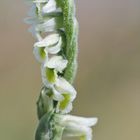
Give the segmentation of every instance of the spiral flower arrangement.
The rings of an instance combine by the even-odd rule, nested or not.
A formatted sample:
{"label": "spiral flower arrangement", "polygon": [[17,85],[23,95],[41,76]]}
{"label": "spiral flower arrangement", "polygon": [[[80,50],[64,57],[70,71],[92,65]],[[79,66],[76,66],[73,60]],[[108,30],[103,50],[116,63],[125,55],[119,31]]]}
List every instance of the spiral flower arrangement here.
{"label": "spiral flower arrangement", "polygon": [[29,14],[30,17],[26,19],[26,22],[32,25],[30,31],[37,40],[37,41],[34,45],[33,52],[37,61],[41,64],[41,71],[43,86],[41,90],[39,98],[37,102],[37,110],[39,122],[36,132],[35,136],[35,140],[61,140],[62,136],[71,137],[79,137],[83,140],[92,140],[92,131],[90,127],[96,124],[98,118],[86,118],[74,116],[68,114],[72,109],[72,104],[76,96],[77,92],[72,85],[75,77],[77,66],[77,46],[78,26],[77,21],[75,17],[75,7],[74,0],[35,0],[30,2],[32,6]]}

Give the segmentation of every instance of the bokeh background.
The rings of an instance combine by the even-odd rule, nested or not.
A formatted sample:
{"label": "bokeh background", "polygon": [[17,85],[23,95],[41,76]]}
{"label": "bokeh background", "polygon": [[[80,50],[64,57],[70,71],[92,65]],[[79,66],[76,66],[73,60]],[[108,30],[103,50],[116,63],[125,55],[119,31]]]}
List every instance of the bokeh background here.
{"label": "bokeh background", "polygon": [[[79,67],[77,77],[75,82],[75,86],[78,92],[78,96],[74,104],[74,109],[72,113],[88,117],[89,116],[96,116],[99,118],[99,122],[94,129],[94,140],[140,140],[140,61],[140,0],[76,0],[77,8],[77,17],[80,24],[79,47]],[[23,0],[7,0],[3,1],[0,1],[0,140],[33,140],[35,129],[37,125],[36,108],[35,104],[41,87],[41,81],[39,65],[35,60],[32,51],[34,40],[30,33],[27,32],[28,25],[24,24],[23,20],[27,15],[29,8]]]}

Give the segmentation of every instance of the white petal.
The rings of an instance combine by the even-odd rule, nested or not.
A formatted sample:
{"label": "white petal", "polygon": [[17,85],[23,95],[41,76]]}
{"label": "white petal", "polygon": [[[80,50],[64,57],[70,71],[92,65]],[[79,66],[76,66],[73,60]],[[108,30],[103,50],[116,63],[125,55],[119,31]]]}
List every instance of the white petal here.
{"label": "white petal", "polygon": [[54,100],[59,101],[63,100],[64,97],[60,94],[62,93],[60,93],[53,87],[52,86],[53,94],[54,94],[53,97]]}
{"label": "white petal", "polygon": [[60,36],[58,43],[56,45],[52,46],[51,45],[48,49],[48,52],[51,54],[56,54],[61,50],[62,42],[62,38]]}
{"label": "white petal", "polygon": [[75,122],[75,118],[77,116],[63,115],[57,115],[59,114],[55,115],[55,119],[56,123],[58,123],[60,126],[64,127],[64,136],[75,137],[80,137],[84,139],[85,140],[92,140],[92,129],[89,127],[85,125],[80,122],[81,120],[81,118],[78,122],[77,117]]}
{"label": "white petal", "polygon": [[44,13],[48,13],[52,12],[56,10],[56,5],[57,7],[56,2],[55,0],[49,0],[47,4],[43,7],[43,11]]}
{"label": "white petal", "polygon": [[68,61],[63,59],[62,56],[53,56],[53,57],[48,60],[50,61],[48,61],[43,65],[46,67],[55,69],[60,72],[61,72],[66,68]]}
{"label": "white petal", "polygon": [[63,19],[62,21],[62,17],[55,17],[57,18],[52,18],[45,22],[41,24],[39,24],[36,26],[36,30],[39,31],[46,32],[50,32],[54,31],[59,28],[62,28],[63,24],[62,23]]}
{"label": "white petal", "polygon": [[78,125],[74,123],[70,123],[68,122],[65,128],[64,132],[64,136],[75,137],[82,137],[82,139],[87,140],[92,140],[92,129],[88,127],[80,125]]}
{"label": "white petal", "polygon": [[89,118],[81,117],[70,115],[66,115],[64,118],[64,122],[67,123],[67,121],[70,122],[74,123],[73,122],[78,125],[83,125],[89,127],[93,126],[97,123],[98,119],[96,118]]}
{"label": "white petal", "polygon": [[41,41],[34,44],[35,47],[46,47],[54,45],[58,42],[60,37],[59,34],[52,34],[50,35],[49,35],[46,37]]}
{"label": "white petal", "polygon": [[64,135],[62,136],[75,137],[81,137],[81,139],[86,140],[92,140],[92,129],[88,126],[92,126],[96,124],[97,120],[97,118],[86,118],[74,116],[68,115],[64,115],[56,114],[54,118],[56,123],[62,127],[64,127]]}
{"label": "white petal", "polygon": [[75,89],[74,89],[72,85],[63,78],[59,77],[56,81],[55,85],[57,90],[62,93],[66,93],[71,94],[71,101],[72,101],[76,98],[76,94],[77,94]]}
{"label": "white petal", "polygon": [[53,18],[44,23],[38,25],[36,28],[38,31],[50,32],[55,30],[56,26],[56,23],[55,18]]}

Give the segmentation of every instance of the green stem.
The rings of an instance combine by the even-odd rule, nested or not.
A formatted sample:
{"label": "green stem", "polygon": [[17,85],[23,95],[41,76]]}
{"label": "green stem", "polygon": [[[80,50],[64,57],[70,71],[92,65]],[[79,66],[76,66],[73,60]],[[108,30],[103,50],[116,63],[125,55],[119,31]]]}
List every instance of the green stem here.
{"label": "green stem", "polygon": [[65,68],[64,77],[71,83],[73,83],[76,73],[77,69],[77,57],[78,49],[77,50],[78,43],[77,42],[78,38],[77,40],[78,32],[78,25],[77,21],[75,17],[75,11],[74,0],[57,0],[58,2],[58,3],[62,9],[63,13],[63,20],[64,28],[66,36],[66,50],[65,54],[66,52],[66,57],[68,61],[68,64],[66,70]]}

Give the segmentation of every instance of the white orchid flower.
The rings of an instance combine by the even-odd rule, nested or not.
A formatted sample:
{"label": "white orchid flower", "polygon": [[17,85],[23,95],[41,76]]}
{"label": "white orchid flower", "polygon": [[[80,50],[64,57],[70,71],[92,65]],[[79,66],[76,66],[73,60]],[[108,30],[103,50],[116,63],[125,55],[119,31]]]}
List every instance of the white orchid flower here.
{"label": "white orchid flower", "polygon": [[56,13],[56,14],[61,12],[63,11],[59,8],[58,8],[56,0],[49,0],[48,3],[47,2],[45,6],[43,6],[42,11],[45,15],[46,14]]}
{"label": "white orchid flower", "polygon": [[42,23],[36,25],[36,31],[45,32],[51,32],[61,28],[63,28],[63,23],[62,16],[58,16],[60,17],[57,17],[49,19]]}
{"label": "white orchid flower", "polygon": [[44,64],[44,67],[48,67],[49,68],[54,69],[59,72],[61,73],[66,67],[68,62],[68,61],[62,58],[64,57],[61,56],[53,56],[53,57],[48,60],[50,61],[46,61]]}
{"label": "white orchid flower", "polygon": [[43,13],[49,13],[55,11],[57,8],[56,0],[49,0],[48,3],[46,3],[45,7],[44,5],[42,9]]}
{"label": "white orchid flower", "polygon": [[64,114],[69,113],[72,109],[72,103],[76,97],[77,92],[76,91],[70,83],[63,78],[62,77],[58,77],[60,78],[57,78],[57,80],[54,86],[56,91],[57,91],[59,92],[62,97],[63,95],[63,99],[60,101],[58,103],[56,111],[59,112],[63,113]]}
{"label": "white orchid flower", "polygon": [[60,35],[58,34],[51,34],[53,35],[49,35],[45,38],[38,42],[34,44],[34,48],[33,52],[37,60],[42,63],[45,62],[47,62],[48,58],[48,54],[57,54],[61,49],[62,43],[62,39]]}
{"label": "white orchid flower", "polygon": [[58,102],[56,110],[57,113],[61,112],[63,114],[69,113],[72,109],[72,103],[76,97],[77,92],[76,91],[71,84],[64,79],[65,78],[59,77],[58,77],[55,84],[54,85],[53,90],[54,96],[54,100],[57,100],[58,98]]}
{"label": "white orchid flower", "polygon": [[[36,7],[37,6],[33,5],[29,13],[28,12],[29,17],[25,18],[24,21],[27,24],[29,24],[33,26],[29,29],[29,33],[30,32],[32,33],[34,37],[36,37],[36,33],[45,32],[49,32],[54,31],[54,29],[62,28],[63,22],[62,24],[62,20],[61,11],[58,7],[54,12],[50,13],[52,12],[48,13],[43,12],[45,13],[43,13],[40,11],[38,11],[38,14],[40,14],[37,16],[35,13],[36,9],[35,9]],[[45,15],[44,20],[42,17],[46,14],[51,14],[60,15],[59,17],[54,18],[50,18],[46,16]],[[38,5],[37,3],[38,7],[41,7],[40,6],[39,2]],[[38,16],[41,17],[39,19]],[[47,2],[49,3],[52,1]],[[39,8],[37,9],[39,10]]]}
{"label": "white orchid flower", "polygon": [[57,90],[58,91],[61,93],[65,93],[63,94],[67,93],[71,94],[71,101],[73,101],[76,97],[76,91],[70,83],[63,78],[61,77],[59,77],[56,82],[55,85],[55,87]]}
{"label": "white orchid flower", "polygon": [[88,118],[80,117],[69,115],[60,115],[59,114],[55,115],[55,118],[54,118],[57,124],[58,124],[62,127],[64,127],[64,135],[62,136],[71,137],[79,137],[83,140],[92,140],[92,131],[91,126],[93,126],[97,123],[98,119],[96,118]]}

